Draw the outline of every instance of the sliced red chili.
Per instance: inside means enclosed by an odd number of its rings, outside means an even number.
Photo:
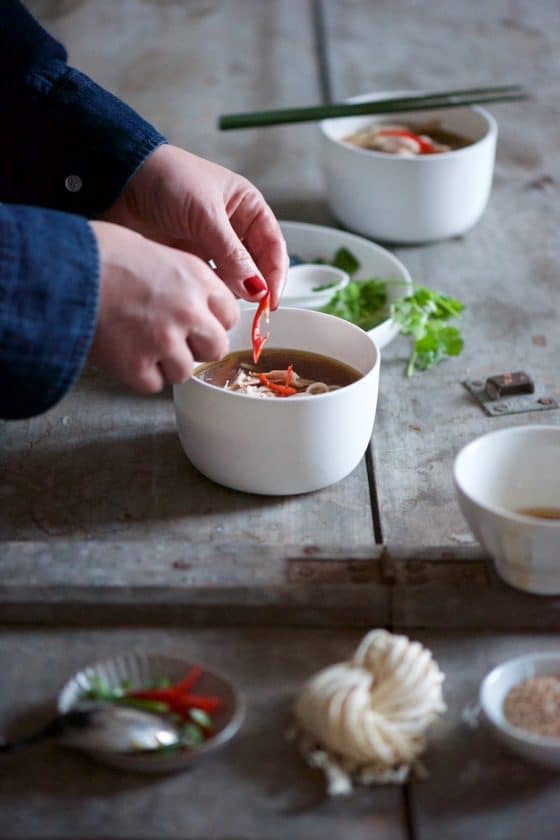
[[[295,395],[297,392],[295,388],[273,382],[263,373],[258,373],[257,375],[261,383],[280,396],[287,397]]]
[[[380,136],[387,136],[404,137],[413,140],[419,145],[421,154],[431,154],[436,153],[436,147],[429,141],[424,139],[419,135],[407,130],[401,129],[382,129],[378,132]]]
[[[186,692],[193,688],[203,675],[203,669],[199,666],[193,666],[187,674],[181,681],[170,687],[171,688],[177,691]]]
[[[291,385],[292,378],[293,372],[293,366],[291,363],[288,367],[286,374],[285,383],[285,387],[290,387]]]
[[[252,339],[253,359],[255,364],[257,364],[261,354],[263,346],[270,336],[269,332],[264,336],[261,335],[260,326],[261,319],[264,314],[267,323],[269,322],[270,304],[270,292],[268,292],[260,301],[253,320],[252,329]]]

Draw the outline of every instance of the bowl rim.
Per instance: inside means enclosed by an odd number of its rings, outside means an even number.
[[[560,437],[560,426],[550,425],[526,425],[507,427],[483,434],[467,443],[456,455],[453,466],[453,477],[457,490],[476,506],[500,518],[526,525],[547,530],[560,530],[560,520],[551,520],[541,519],[516,512],[510,509],[482,501],[466,489],[459,475],[459,471],[465,458],[469,457],[470,451],[483,441],[498,436],[516,434],[536,434],[551,431]]]
[[[203,675],[207,674],[221,681],[229,686],[234,700],[231,717],[219,731],[195,749],[180,756],[175,753],[158,755],[156,750],[153,755],[142,753],[118,753],[119,758],[132,764],[139,759],[148,759],[162,765],[176,763],[182,761],[186,764],[228,742],[239,731],[246,717],[246,702],[241,692],[234,682],[223,674],[211,668],[203,667]],[[73,707],[74,703],[67,706],[63,701],[65,695],[79,676],[93,670],[108,666],[120,660],[135,658],[149,661],[166,662],[180,665],[186,669],[194,667],[197,663],[176,656],[145,651],[124,651],[113,656],[87,663],[68,677],[58,692],[56,702],[57,712],[63,713]],[[91,754],[113,756],[113,752],[95,748],[81,750]]]
[[[347,393],[349,389],[354,389],[367,379],[375,375],[380,368],[381,358],[381,353],[376,341],[370,333],[344,319],[314,310],[295,307],[286,307],[286,311],[301,313],[305,313],[310,317],[320,317],[324,319],[334,319],[338,322],[343,322],[347,327],[357,331],[371,343],[375,352],[375,359],[370,369],[357,380],[334,391],[314,395],[313,400],[315,405],[318,399],[340,399],[342,394]],[[205,362],[195,364],[192,377],[184,383],[172,386],[175,394],[176,389],[191,388],[203,388],[211,393],[222,394],[224,398],[249,399],[256,400],[260,403],[282,405],[287,406],[309,402],[309,396],[299,395],[294,395],[287,399],[269,399],[265,400],[261,398],[226,390],[223,388],[198,378],[195,373],[202,365],[213,364]],[[244,310],[244,312],[252,312],[252,310]]]
[[[326,274],[330,273],[333,277],[337,277],[337,280],[326,289],[319,292],[314,292],[302,293],[295,295],[287,295],[284,289],[281,300],[281,303],[292,308],[297,308],[297,302],[305,301],[313,299],[315,303],[330,293],[330,297],[347,286],[350,281],[350,277],[348,273],[342,269],[326,264],[301,262],[303,263],[289,267],[288,273],[293,272],[300,273],[306,269],[320,270]]]
[[[406,165],[414,164],[419,165],[432,165],[439,160],[446,160],[451,157],[456,158],[487,142],[498,135],[498,125],[496,120],[490,112],[479,106],[464,106],[463,110],[477,113],[486,123],[486,130],[482,137],[462,148],[429,155],[399,156],[389,153],[372,150],[363,149],[347,142],[345,140],[332,137],[327,130],[327,124],[335,119],[339,123],[356,117],[348,117],[330,118],[319,121],[319,129],[323,137],[336,146],[346,150],[351,154],[356,154],[371,158],[371,154],[380,159],[398,161]],[[390,98],[397,95],[412,95],[430,92],[425,90],[396,90],[392,91],[380,91],[353,96],[342,101],[350,103],[371,100],[381,100]],[[377,115],[357,115],[361,117],[371,117],[374,121]],[[378,115],[383,118],[387,115]]]
[[[507,735],[520,743],[540,749],[544,752],[555,751],[560,751],[560,737],[538,735],[510,723],[503,713],[503,706],[506,694],[498,699],[499,715],[495,712],[490,701],[490,697],[495,691],[493,684],[502,672],[512,670],[528,662],[551,661],[558,665],[558,674],[560,678],[560,652],[556,653],[551,651],[529,653],[507,660],[497,665],[485,676],[480,685],[479,692],[479,703],[485,717],[495,729]],[[527,678],[521,677],[507,691]]]

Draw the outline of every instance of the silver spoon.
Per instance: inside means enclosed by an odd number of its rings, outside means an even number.
[[[14,751],[48,739],[55,739],[66,746],[110,752],[127,753],[157,749],[176,745],[179,741],[179,733],[176,727],[164,718],[137,709],[109,704],[91,703],[80,703],[66,713],[57,716],[39,731],[29,736],[10,742],[0,739],[0,753]]]

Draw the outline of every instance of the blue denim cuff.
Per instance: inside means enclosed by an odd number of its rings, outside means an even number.
[[[20,419],[40,414],[56,404],[65,394],[79,375],[87,357],[95,330],[98,304],[99,274],[99,259],[96,239],[88,222],[80,217],[44,209],[0,204],[0,378],[3,386],[0,393],[0,417],[7,419]]]

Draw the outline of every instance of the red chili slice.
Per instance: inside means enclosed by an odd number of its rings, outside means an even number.
[[[270,292],[268,292],[260,301],[253,320],[252,329],[252,339],[253,359],[255,364],[257,364],[261,354],[263,346],[270,336],[269,332],[264,336],[261,335],[260,328],[260,322],[263,314],[267,323],[269,323],[270,303]]]
[[[292,377],[293,371],[293,366],[294,365],[290,364],[287,369],[285,383],[284,383],[287,388],[291,386]]]
[[[402,129],[382,129],[377,133],[382,136],[389,136],[404,137],[413,140],[419,145],[421,154],[430,154],[437,153],[435,146],[429,141],[425,140],[420,136],[410,131]]]
[[[262,384],[266,386],[275,393],[283,397],[287,397],[295,395],[297,392],[295,388],[279,384],[272,382],[264,373],[258,373],[257,375]]]

